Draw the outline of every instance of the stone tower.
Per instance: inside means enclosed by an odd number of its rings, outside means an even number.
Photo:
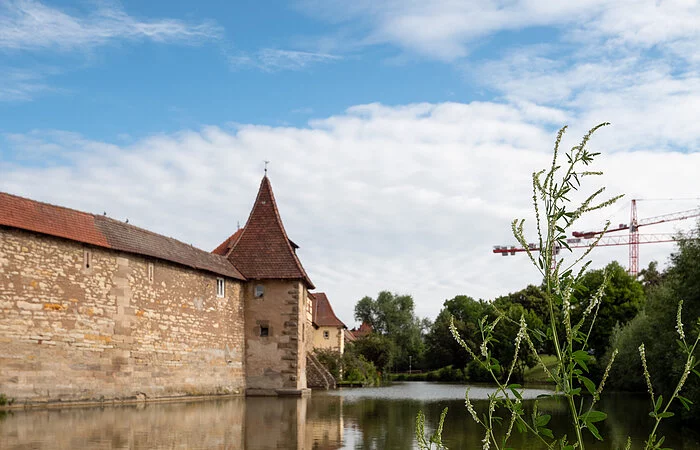
[[[307,290],[315,288],[296,254],[297,245],[288,238],[279,213],[268,176],[263,176],[258,194],[245,227],[239,230],[213,252],[225,255],[247,280],[243,287],[245,340],[245,366],[247,395],[301,395],[308,392],[306,380],[306,354],[310,344],[311,330],[309,317],[310,303]]]

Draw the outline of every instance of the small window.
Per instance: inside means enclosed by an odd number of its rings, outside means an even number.
[[[153,283],[154,279],[154,264],[152,263],[148,263],[148,281],[151,283]]]
[[[216,282],[217,288],[217,297],[222,298],[220,297],[225,297],[225,282],[223,278],[217,278]]]
[[[84,250],[84,269],[90,269],[92,266],[92,255],[90,250]]]
[[[329,331],[325,330],[324,332],[323,330],[323,335],[324,339],[329,339]]]
[[[260,298],[263,297],[264,293],[264,286],[262,285],[256,285],[255,288],[254,295],[256,298]]]
[[[261,326],[260,329],[260,335],[261,337],[265,337],[269,336],[269,327],[267,326]]]

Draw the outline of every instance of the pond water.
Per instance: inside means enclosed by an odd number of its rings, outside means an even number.
[[[388,387],[347,389],[327,392],[315,392],[309,398],[236,398],[208,401],[152,404],[101,408],[71,408],[16,412],[0,415],[0,449],[247,449],[252,450],[275,449],[415,449],[414,427],[417,411],[424,410],[430,428],[434,427],[443,408],[449,407],[443,438],[450,449],[480,449],[483,432],[468,416],[464,403],[465,386],[457,385],[413,382],[396,384]],[[589,449],[623,449],[628,435],[632,436],[634,448],[642,448],[650,420],[647,414],[649,403],[646,397],[626,394],[610,394],[600,407],[610,415],[599,427],[605,438],[604,442],[589,441]],[[661,431],[667,436],[666,445],[676,449],[699,449],[700,441],[697,430],[666,428]],[[557,435],[567,431],[567,408],[563,401],[547,399],[539,402],[539,409],[553,416],[551,424]],[[515,432],[510,446],[520,449],[536,449],[541,447],[535,438]],[[469,394],[478,410],[485,410],[487,404],[484,400],[491,390],[488,386],[473,386]],[[547,388],[526,390],[528,409],[537,395],[549,392]]]

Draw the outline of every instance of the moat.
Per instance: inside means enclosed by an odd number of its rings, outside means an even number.
[[[114,407],[75,408],[17,411],[0,416],[0,449],[250,449],[415,449],[414,426],[416,414],[422,408],[432,429],[442,409],[449,406],[443,439],[450,449],[481,448],[482,431],[468,417],[463,401],[465,385],[421,383],[398,383],[389,387],[350,389],[315,393],[307,398],[248,397],[207,401],[151,404]],[[628,435],[633,438],[633,448],[639,448],[645,438],[648,422],[646,397],[627,394],[610,394],[600,407],[610,415],[600,428],[606,440],[602,442],[589,441],[591,449],[623,449]],[[661,431],[667,436],[666,445],[675,449],[700,449],[700,436],[691,430],[667,428]],[[540,409],[552,415],[552,426],[557,434],[567,429],[566,407],[562,401],[550,400],[540,401]],[[539,443],[530,436],[514,433],[513,448],[530,449],[539,448]],[[482,400],[491,390],[486,386],[474,386],[470,394],[478,408],[485,408],[486,402]],[[529,403],[538,395],[549,392],[545,388],[526,390]]]

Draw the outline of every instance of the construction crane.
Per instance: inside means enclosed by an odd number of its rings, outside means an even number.
[[[639,227],[652,225],[691,218],[700,216],[700,208],[693,209],[646,218],[637,220],[637,199],[631,199],[630,224],[621,224],[617,227],[612,229],[595,231],[581,232],[573,232],[572,235],[576,238],[592,239],[604,233],[608,233],[625,230],[629,230],[628,242],[629,248],[629,262],[628,271],[632,276],[637,277],[639,270],[639,244],[648,242],[640,242]],[[658,242],[668,242],[663,240]]]
[[[592,239],[596,239],[605,232],[605,236],[601,237],[597,245],[601,247],[625,245],[629,246],[629,265],[628,272],[635,278],[638,274],[639,244],[671,242],[675,240],[675,234],[639,234],[639,227],[686,219],[700,216],[700,208],[688,210],[640,219],[637,218],[637,199],[631,200],[630,224],[620,224],[613,228],[606,230],[579,232],[572,232],[573,237],[565,240],[570,248],[587,248],[593,243]],[[533,251],[540,251],[538,244],[529,243],[527,248],[512,246],[494,246],[493,253],[500,254],[504,256],[511,255],[528,250]],[[614,236],[607,236],[610,232],[629,230],[628,235]],[[555,248],[555,254],[559,252],[560,248]]]

